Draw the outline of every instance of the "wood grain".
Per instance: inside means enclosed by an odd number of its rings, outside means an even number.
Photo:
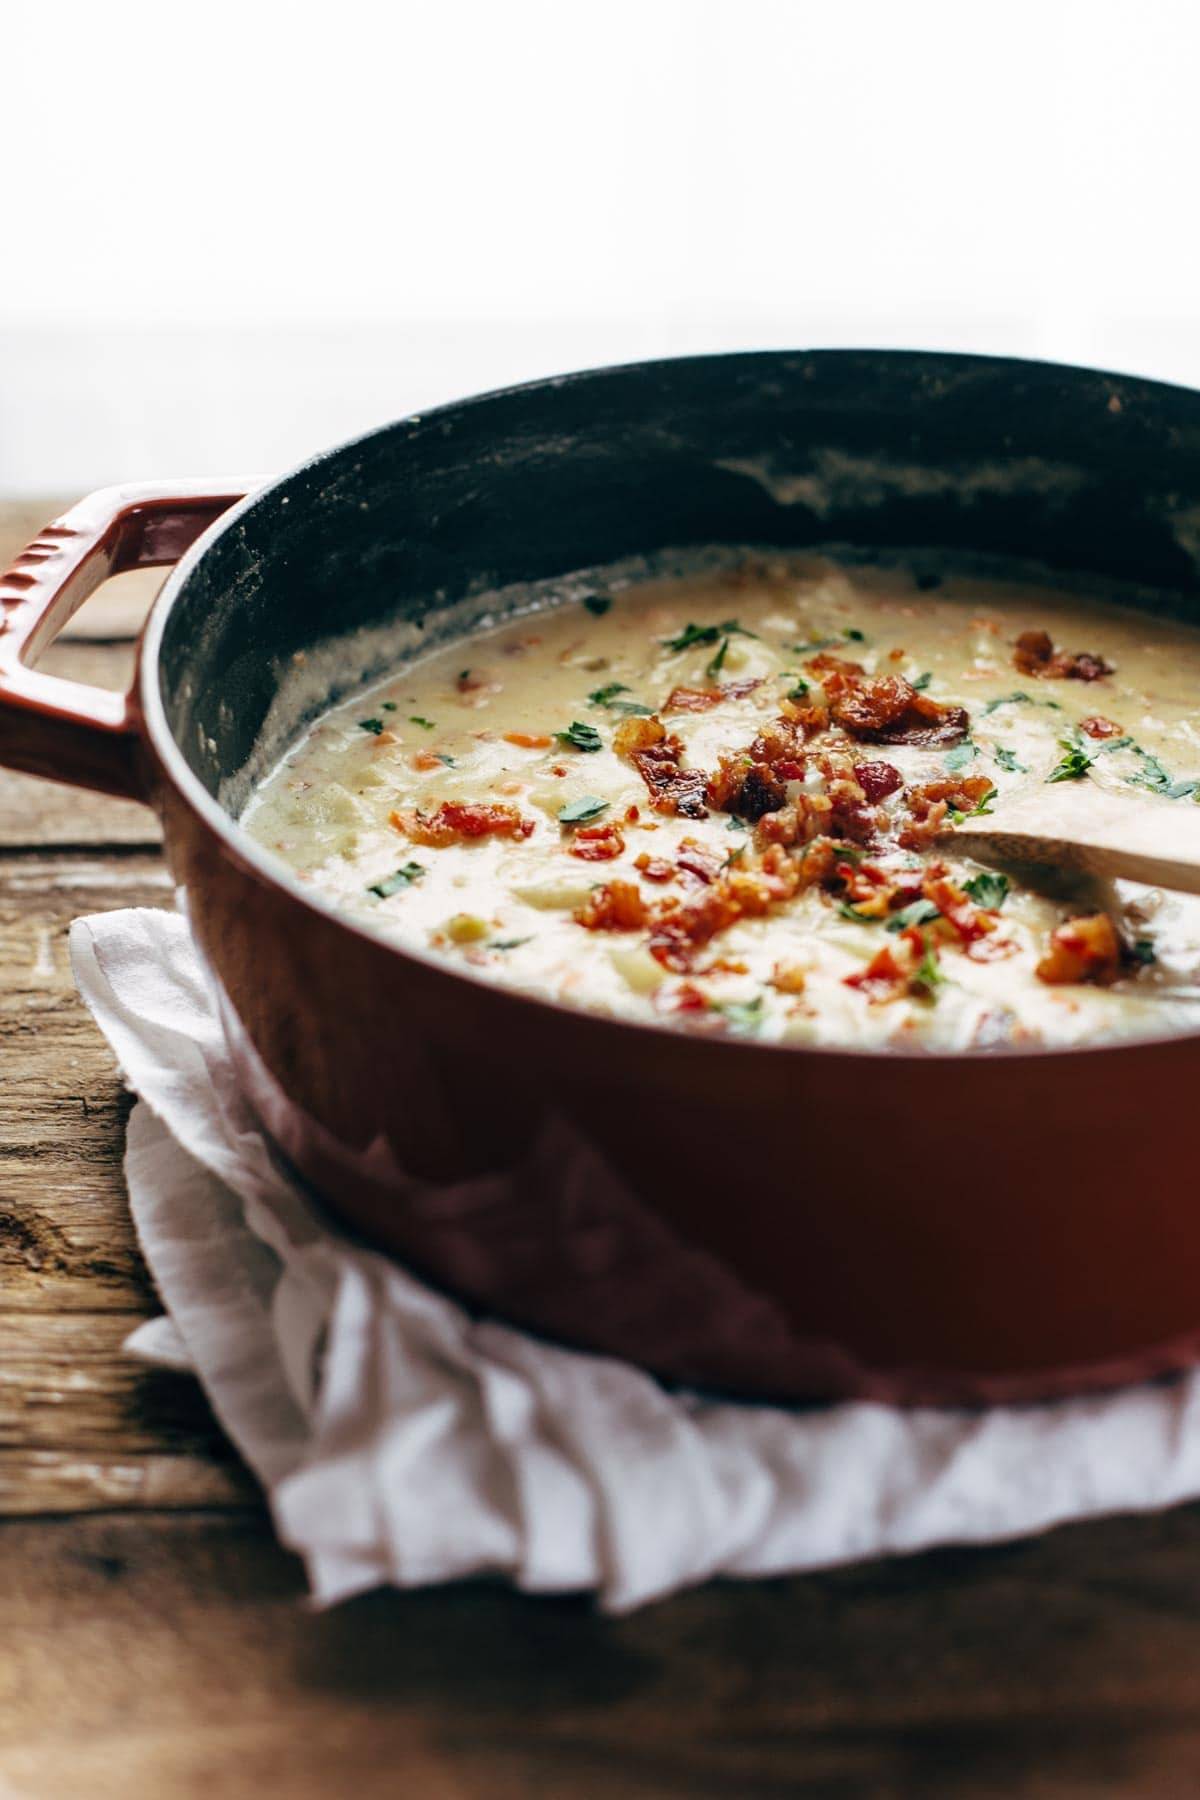
[[[483,1583],[407,1595],[375,1594],[321,1616],[301,1607],[299,1572],[260,1520],[245,1514],[176,1516],[156,1523],[119,1517],[0,1524],[0,1557],[11,1576],[0,1593],[0,1627],[11,1658],[0,1666],[0,1772],[25,1800],[226,1795],[426,1796],[651,1800],[657,1797],[912,1796],[914,1800],[1082,1800],[1099,1795],[1185,1800],[1200,1782],[1200,1517],[1190,1509],[1153,1519],[1114,1521],[1005,1549],[936,1555],[774,1583],[709,1586],[627,1619],[603,1619],[582,1599],[527,1599]]]
[[[120,1159],[128,1103],[112,1058],[75,994],[66,949],[67,926],[78,913],[125,905],[169,905],[172,889],[157,855],[90,857],[47,854],[40,851],[0,859],[0,1045],[5,1077],[0,1086],[0,1514],[34,1514],[114,1506],[166,1508],[248,1501],[255,1490],[217,1428],[192,1378],[143,1369],[119,1349],[134,1324],[159,1310],[141,1263],[125,1204]]]

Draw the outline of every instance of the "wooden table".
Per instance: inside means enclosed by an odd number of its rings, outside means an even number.
[[[776,1583],[712,1585],[624,1620],[604,1620],[582,1599],[523,1599],[492,1583],[364,1598],[322,1616],[307,1610],[298,1564],[277,1547],[255,1485],[217,1429],[194,1381],[127,1362],[119,1346],[135,1322],[157,1311],[126,1213],[120,1162],[127,1103],[108,1051],[73,993],[66,953],[66,925],[80,911],[170,901],[154,820],[144,810],[0,773],[0,1796],[41,1797],[413,1796],[413,1800],[673,1796],[1185,1796],[1200,1793],[1200,1508],[1063,1529],[1038,1541],[984,1551],[954,1551]],[[91,602],[47,662],[60,672],[117,686],[128,676],[132,634],[154,582],[128,576]],[[0,508],[0,562],[57,509],[50,503]]]

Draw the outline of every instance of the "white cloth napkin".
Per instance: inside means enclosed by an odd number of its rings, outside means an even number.
[[[553,1347],[468,1313],[330,1227],[279,1168],[234,1081],[213,997],[182,916],[130,909],[75,921],[70,944],[78,986],[139,1098],[129,1121],[126,1172],[138,1238],[169,1315],[136,1330],[127,1347],[137,1355],[195,1369],[220,1421],[266,1489],[280,1538],[303,1556],[315,1600],[327,1604],[378,1584],[417,1585],[493,1570],[527,1591],[596,1590],[605,1608],[622,1612],[713,1575],[758,1577],[951,1543],[997,1541],[1099,1513],[1156,1508],[1200,1495],[1200,1373],[1072,1402],[974,1413],[856,1403],[802,1411],[728,1404],[667,1392],[632,1366]]]

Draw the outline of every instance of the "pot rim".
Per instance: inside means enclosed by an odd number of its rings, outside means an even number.
[[[395,943],[348,916],[293,875],[282,862],[258,845],[210,794],[188,764],[168,722],[160,686],[160,656],[167,619],[187,582],[212,545],[244,516],[302,476],[401,426],[416,428],[506,397],[566,387],[607,376],[719,363],[748,365],[793,359],[884,356],[913,363],[958,364],[1085,375],[1200,397],[1200,391],[1148,377],[1047,360],[967,352],[893,349],[861,345],[811,349],[770,349],[660,358],[574,370],[462,397],[379,425],[317,453],[258,486],[224,512],[196,540],[169,572],[142,629],[135,682],[141,736],[163,778],[241,864],[311,913],[383,952],[410,961],[451,982],[466,982],[507,1003],[572,1020],[578,1027],[611,1033],[616,1044],[649,1034],[711,1054],[832,1058],[884,1068],[895,1063],[936,1066],[1029,1063],[1080,1057],[1106,1059],[1152,1050],[1182,1052],[1200,1042],[1200,1028],[1076,1045],[1001,1046],[984,1050],[955,1050],[910,1046],[864,1046],[769,1043],[734,1035],[708,1037],[681,1031],[664,1021],[625,1019],[497,983],[470,968],[458,969],[434,951]]]

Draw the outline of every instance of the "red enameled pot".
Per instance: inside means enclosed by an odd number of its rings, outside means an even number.
[[[1200,622],[1200,396],[1160,384],[1053,365],[887,351],[707,357],[586,373],[456,404],[354,441],[250,495],[183,483],[98,493],[44,531],[0,581],[0,763],[150,803],[162,816],[169,859],[218,990],[245,1087],[282,1152],[344,1220],[474,1306],[573,1344],[636,1360],[667,1380],[788,1401],[861,1393],[909,1401],[1041,1396],[1178,1367],[1200,1351],[1200,1216],[1194,1193],[1200,1038],[1192,1035],[1081,1050],[943,1055],[768,1047],[613,1021],[519,996],[348,924],[249,841],[217,796],[245,763],[294,653],[398,615],[440,626],[448,608],[496,585],[559,576],[635,554],[712,542],[795,548],[840,544],[901,557],[928,579],[966,553],[1137,587],[1136,603]],[[43,675],[30,666],[68,616],[108,574],[177,561],[144,632],[135,690],[121,698]],[[330,700],[379,672],[348,654]]]

